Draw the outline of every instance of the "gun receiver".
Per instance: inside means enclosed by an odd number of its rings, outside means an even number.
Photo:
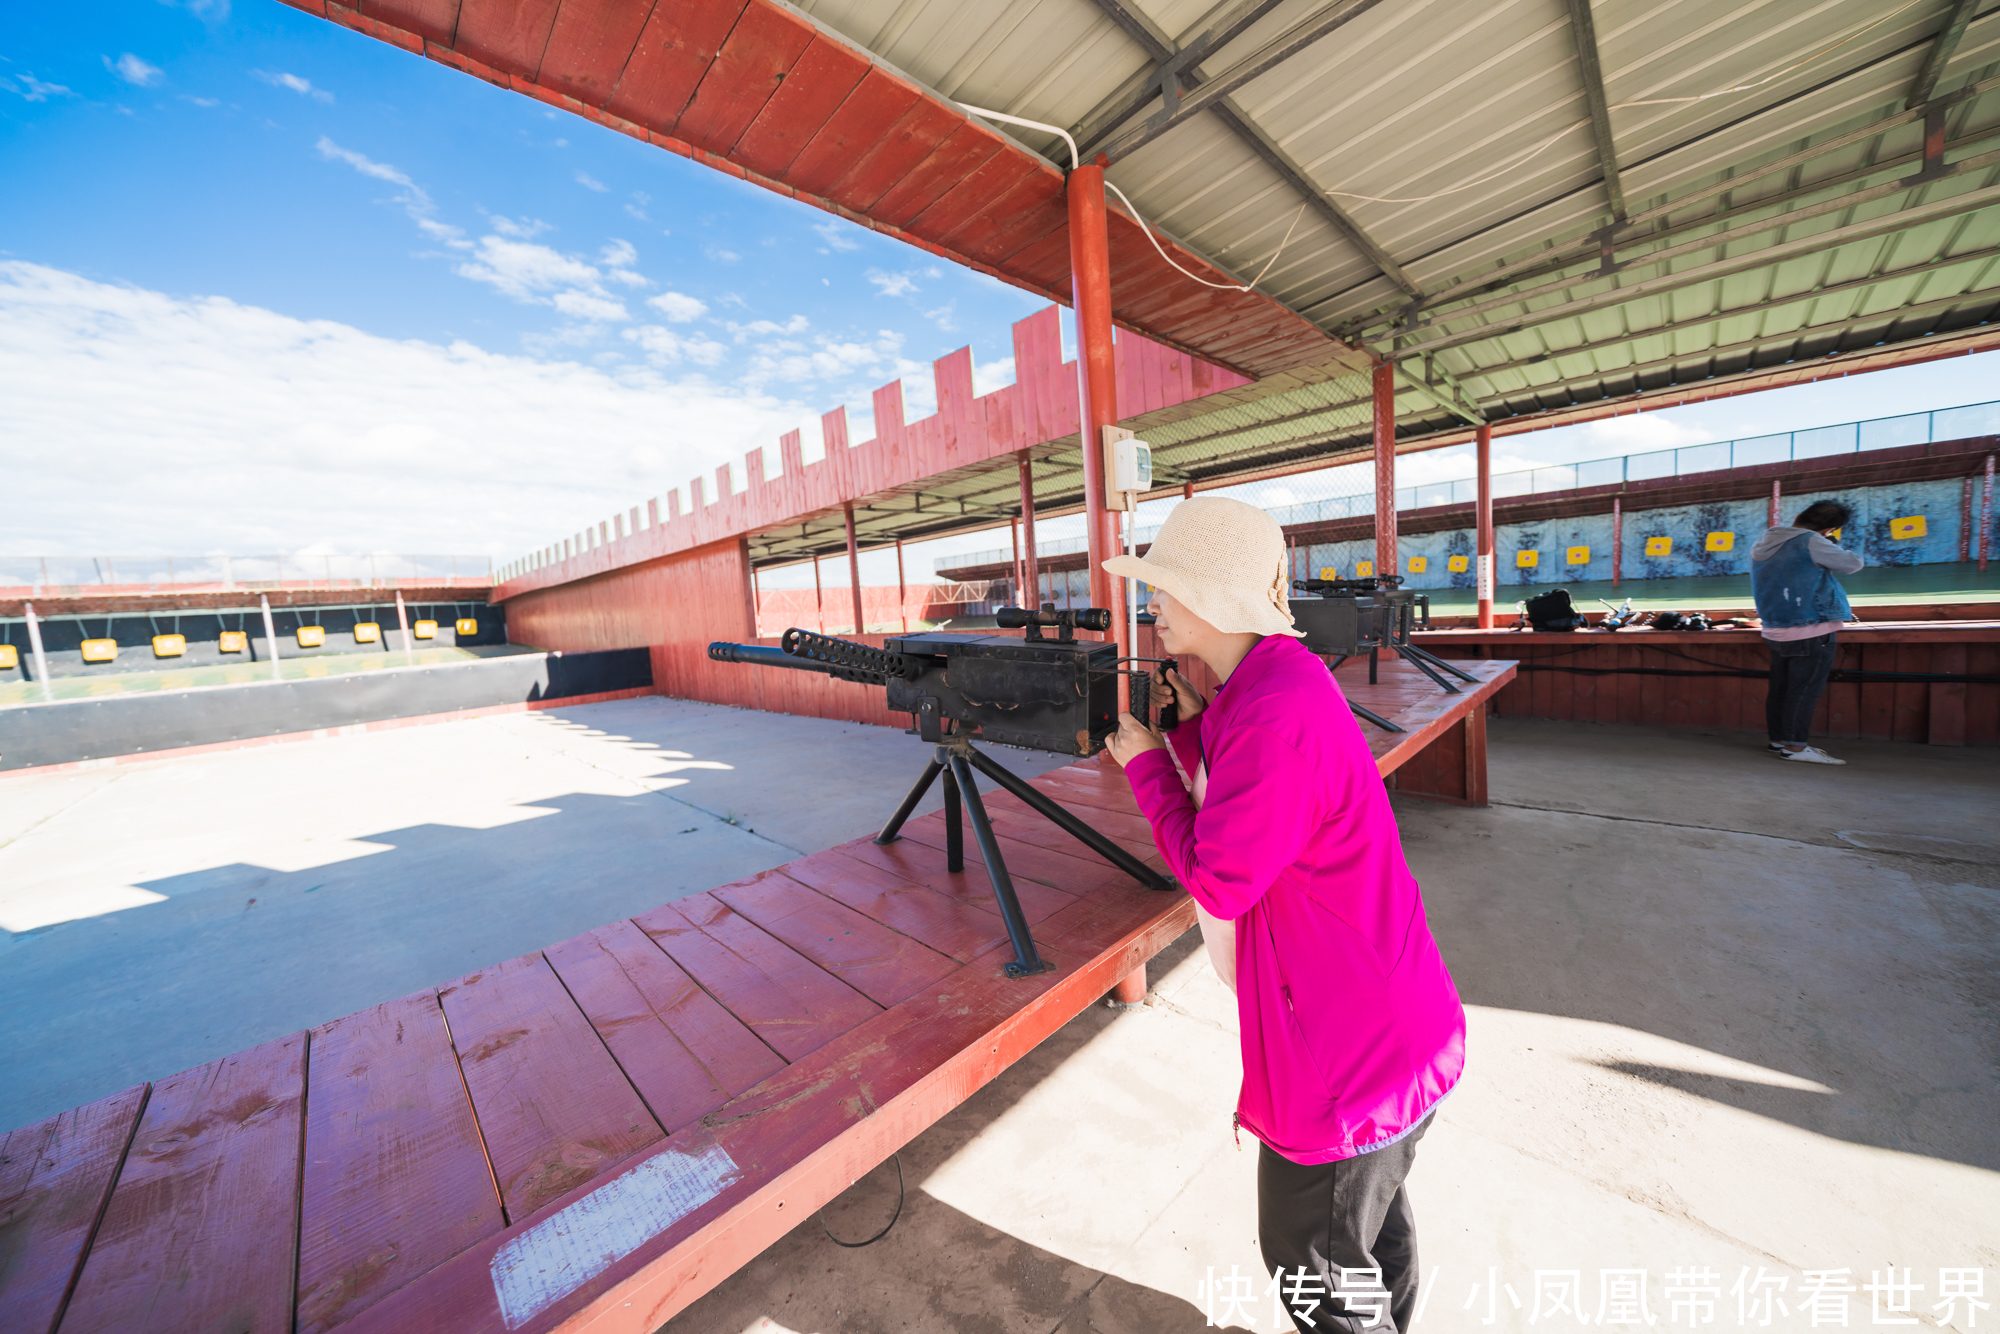
[[[1414,666],[1448,694],[1461,693],[1442,673],[1448,673],[1468,683],[1476,683],[1476,677],[1411,643],[1411,631],[1430,627],[1428,596],[1401,589],[1402,577],[1392,575],[1346,580],[1293,580],[1292,588],[1309,596],[1289,598],[1288,608],[1310,651],[1335,660],[1327,664],[1332,671],[1349,657],[1365,652],[1369,657],[1369,684],[1377,684],[1379,652],[1386,648]],[[1349,700],[1352,712],[1383,729],[1398,732],[1405,730]]]
[[[970,744],[981,739],[1079,757],[1094,755],[1117,726],[1117,678],[1129,676],[1132,712],[1146,718],[1151,702],[1150,659],[1121,659],[1116,642],[1076,640],[1076,630],[1110,630],[1110,612],[1096,608],[1059,610],[1047,605],[1040,609],[1001,608],[996,618],[1000,627],[1023,629],[1023,636],[908,634],[886,639],[881,649],[791,628],[776,647],[711,642],[707,654],[715,661],[783,667],[885,688],[888,709],[914,714],[918,736],[935,745],[934,758],[875,840],[892,842],[933,783],[943,777],[947,871],[963,871],[962,821],[971,823],[1016,957],[1004,969],[1013,978],[1044,971],[973,775],[982,774],[1150,889],[1170,890],[1179,887]],[[1176,724],[1170,691],[1159,718],[1163,729]]]

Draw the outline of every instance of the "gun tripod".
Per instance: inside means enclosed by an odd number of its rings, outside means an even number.
[[[1423,673],[1448,694],[1463,693],[1438,673],[1439,668],[1469,684],[1477,684],[1479,679],[1447,661],[1411,644],[1391,640],[1386,646]],[[1388,731],[1400,732],[1404,729],[1361,706],[1349,701],[1351,712]],[[1383,644],[1368,647],[1369,684],[1377,684],[1379,651]],[[1330,672],[1334,671],[1353,655],[1337,653],[1327,664]]]
[[[1161,875],[1087,825],[971,744],[970,738],[953,737],[936,745],[935,755],[874,841],[879,845],[896,841],[906,820],[941,774],[944,782],[947,871],[963,871],[963,821],[970,820],[1016,958],[1003,969],[1010,979],[1038,974],[1052,967],[1039,957],[972,772],[976,769],[1149,889],[1169,891],[1179,888],[1171,878]]]

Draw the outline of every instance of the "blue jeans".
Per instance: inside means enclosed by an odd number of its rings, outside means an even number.
[[[1835,661],[1837,634],[1787,642],[1765,641],[1771,656],[1766,710],[1769,739],[1774,743],[1805,744],[1811,722]]]

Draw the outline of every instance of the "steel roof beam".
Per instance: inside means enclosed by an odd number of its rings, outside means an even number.
[[[1580,74],[1611,212],[1616,221],[1623,222],[1627,212],[1616,156],[1607,100],[1603,84],[1600,57],[1591,10],[1591,0],[1567,0]]]
[[[1924,65],[1905,103],[1906,109],[1915,109],[1929,100],[1933,90],[1960,41],[1977,7],[1978,0],[1956,0],[1954,7],[1932,44]]]
[[[1185,46],[1177,47],[1126,0],[1092,0],[1093,4],[1143,48],[1154,62],[1153,76],[1166,111],[1171,114],[1182,100],[1181,81],[1198,88],[1210,82],[1194,65],[1201,55],[1227,42],[1274,5],[1277,0],[1253,0]],[[1346,214],[1304,168],[1231,98],[1222,96],[1209,109],[1299,194],[1332,227],[1359,250],[1406,295],[1421,299],[1422,293],[1394,259]],[[1153,84],[1148,84],[1139,106],[1154,96]]]
[[[1200,60],[1220,50],[1283,0],[1246,0],[1186,41],[1165,44],[1165,55],[1156,47],[1159,35],[1141,15],[1135,32],[1115,15],[1109,15],[1147,49],[1156,67],[1136,72],[1069,129],[1078,142],[1092,149],[1160,95],[1161,63],[1175,62],[1187,72]],[[1195,25],[1207,24],[1206,18]]]
[[[1670,273],[1590,297],[1577,299],[1399,350],[1398,355],[1436,353],[1613,307],[1648,297],[1828,250],[1853,242],[2000,204],[2000,186],[1990,186],[1958,196],[1910,208],[1798,240],[1760,248],[1748,254]]]
[[[1195,116],[1234,91],[1275,68],[1323,38],[1381,4],[1384,0],[1339,0],[1306,18],[1235,65],[1205,81],[1202,86],[1179,97],[1177,107],[1160,109],[1146,124],[1103,146],[1093,144],[1091,149],[1106,152],[1115,162]]]

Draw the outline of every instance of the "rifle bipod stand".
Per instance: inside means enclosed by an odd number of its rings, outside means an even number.
[[[934,757],[874,841],[883,845],[898,840],[901,827],[941,774],[944,781],[947,871],[960,873],[964,868],[962,822],[970,820],[1016,958],[1003,969],[1010,979],[1036,975],[1053,968],[1038,953],[972,773],[977,770],[1149,889],[1170,891],[1179,888],[1173,880],[1156,872],[973,746],[967,737],[951,737],[937,744]]]

